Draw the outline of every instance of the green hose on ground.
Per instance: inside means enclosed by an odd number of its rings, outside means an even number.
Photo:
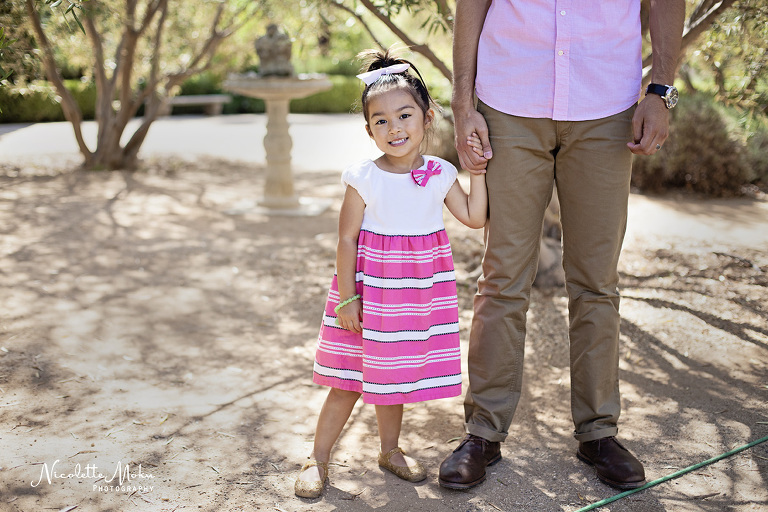
[[[574,512],[585,512],[596,509],[605,505],[646,489],[675,478],[738,453],[764,442],[768,441],[768,436],[767,436],[712,458],[688,467],[671,474],[649,482],[641,487],[624,492],[577,510]]]

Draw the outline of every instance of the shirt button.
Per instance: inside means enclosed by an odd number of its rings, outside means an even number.
[[[562,56],[563,54],[564,56],[564,51],[560,50],[559,52],[558,50],[558,55]]]
[[[567,11],[564,10],[560,11],[560,14],[563,16],[567,15],[566,14],[566,12]]]

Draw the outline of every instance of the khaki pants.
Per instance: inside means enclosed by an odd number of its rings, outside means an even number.
[[[527,313],[531,287],[536,271],[544,212],[556,183],[563,231],[563,260],[569,304],[570,327],[571,404],[576,440],[588,441],[616,434],[620,408],[618,376],[619,299],[617,266],[625,231],[632,156],[626,144],[632,140],[631,121],[635,108],[607,118],[591,121],[568,122],[508,116],[480,103],[477,108],[486,118],[494,157],[488,162],[487,179],[490,218],[485,230],[485,250],[469,344],[469,386],[465,398],[465,431],[492,441],[505,440],[521,393]]]

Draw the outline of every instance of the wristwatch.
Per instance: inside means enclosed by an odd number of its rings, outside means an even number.
[[[677,88],[673,86],[652,83],[647,86],[646,94],[656,94],[660,96],[664,102],[667,109],[671,109],[675,107],[678,102],[679,96]]]

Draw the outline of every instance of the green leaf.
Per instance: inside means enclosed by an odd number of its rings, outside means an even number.
[[[81,31],[85,34],[85,32],[84,28],[77,15],[75,11],[73,11],[72,14]]]

